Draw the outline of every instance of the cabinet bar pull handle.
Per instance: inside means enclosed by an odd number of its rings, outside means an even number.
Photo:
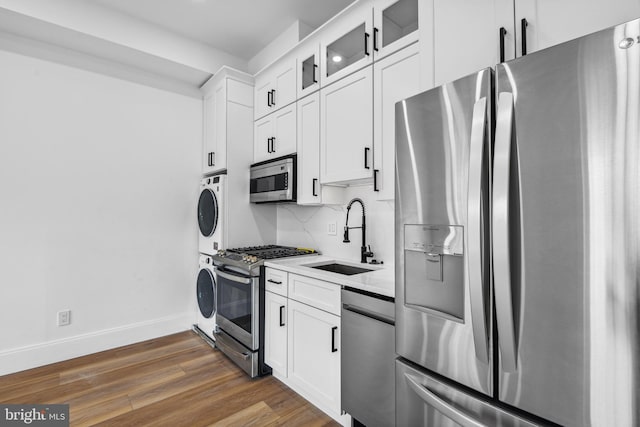
[[[271,91],[268,91],[267,94],[267,104],[270,108],[272,106],[271,99]]]
[[[505,35],[507,34],[507,30],[503,27],[502,26],[499,30],[499,41],[500,55],[499,62],[502,63],[505,61]]]
[[[318,81],[316,75],[316,71],[318,67],[318,65],[316,64],[314,64],[313,69],[313,83],[318,83]]]
[[[279,313],[280,318],[279,319],[279,326],[283,327],[284,326],[285,326],[283,315],[283,312],[285,308],[285,306],[280,306]]]
[[[272,95],[271,96],[272,106],[275,106],[276,104],[275,96],[276,94],[276,90],[274,89],[271,90]]]
[[[378,28],[375,28],[374,26],[373,46],[373,50],[377,52],[378,50],[378,36],[379,32]]]
[[[364,52],[366,56],[368,56],[370,55],[368,45],[369,37],[370,37],[369,33],[366,33],[365,31],[364,46]]]
[[[374,176],[373,174],[374,181],[373,188],[375,192],[379,192],[379,189],[377,183],[377,178],[379,171],[378,169],[374,169]]]
[[[279,285],[283,283],[280,281],[276,281],[272,279],[269,279],[266,281],[274,284],[278,284]]]
[[[211,166],[215,166],[215,152],[212,152],[211,155],[211,160],[212,158],[211,163],[212,163]]]
[[[521,34],[522,40],[522,44],[521,42],[522,49],[521,56],[525,56],[527,53],[527,39],[526,30],[528,26],[528,21],[524,17],[521,21],[521,30],[522,36]]]
[[[335,345],[335,333],[337,330],[338,329],[337,326],[333,326],[335,327],[332,327],[331,336],[331,352],[337,352],[338,350]]]
[[[271,150],[271,138],[267,138],[267,152],[269,153],[273,152]]]
[[[365,147],[364,150],[364,168],[366,169],[370,169],[370,167],[368,163],[368,153],[370,149],[369,147]]]
[[[272,137],[271,140],[271,153],[275,153],[276,152],[275,147],[275,145],[276,137]]]
[[[317,178],[313,178],[312,183],[312,195],[315,197],[319,196],[318,195],[316,189],[316,184],[318,180]]]
[[[211,164],[211,152],[209,152],[208,155],[207,165],[209,166],[213,166]]]

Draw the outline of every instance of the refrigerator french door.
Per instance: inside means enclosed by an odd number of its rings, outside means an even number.
[[[481,82],[492,70],[486,70],[403,101],[396,106],[397,157],[396,206],[397,258],[396,263],[397,349],[396,390],[408,390],[430,409],[397,411],[398,425],[519,425],[515,418],[496,423],[496,413],[513,413],[535,424],[554,423],[569,426],[634,426],[640,424],[640,291],[640,220],[640,21],[636,20],[496,66],[493,78],[495,90],[483,91]],[[494,407],[493,411],[469,403],[474,397]],[[428,413],[448,420],[437,423]]]

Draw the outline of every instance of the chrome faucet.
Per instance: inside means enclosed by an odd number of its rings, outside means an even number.
[[[349,229],[354,229],[361,228],[362,230],[361,262],[362,263],[367,263],[367,257],[373,257],[373,253],[370,251],[370,245],[367,251],[366,240],[366,228],[365,211],[365,207],[363,201],[359,198],[353,198],[347,206],[347,212],[345,225],[344,230],[344,236],[343,243],[350,243],[349,236]],[[348,227],[349,212],[352,206],[356,202],[360,203],[362,210],[362,225],[359,227]]]

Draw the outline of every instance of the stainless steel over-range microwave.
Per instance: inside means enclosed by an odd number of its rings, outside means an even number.
[[[295,202],[297,193],[296,182],[296,154],[254,164],[250,168],[250,202],[257,203],[280,202]]]

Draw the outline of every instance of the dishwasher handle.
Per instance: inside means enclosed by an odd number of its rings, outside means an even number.
[[[361,307],[346,303],[342,306],[344,310],[352,312],[390,325],[395,325],[395,320],[388,316],[370,311]]]

